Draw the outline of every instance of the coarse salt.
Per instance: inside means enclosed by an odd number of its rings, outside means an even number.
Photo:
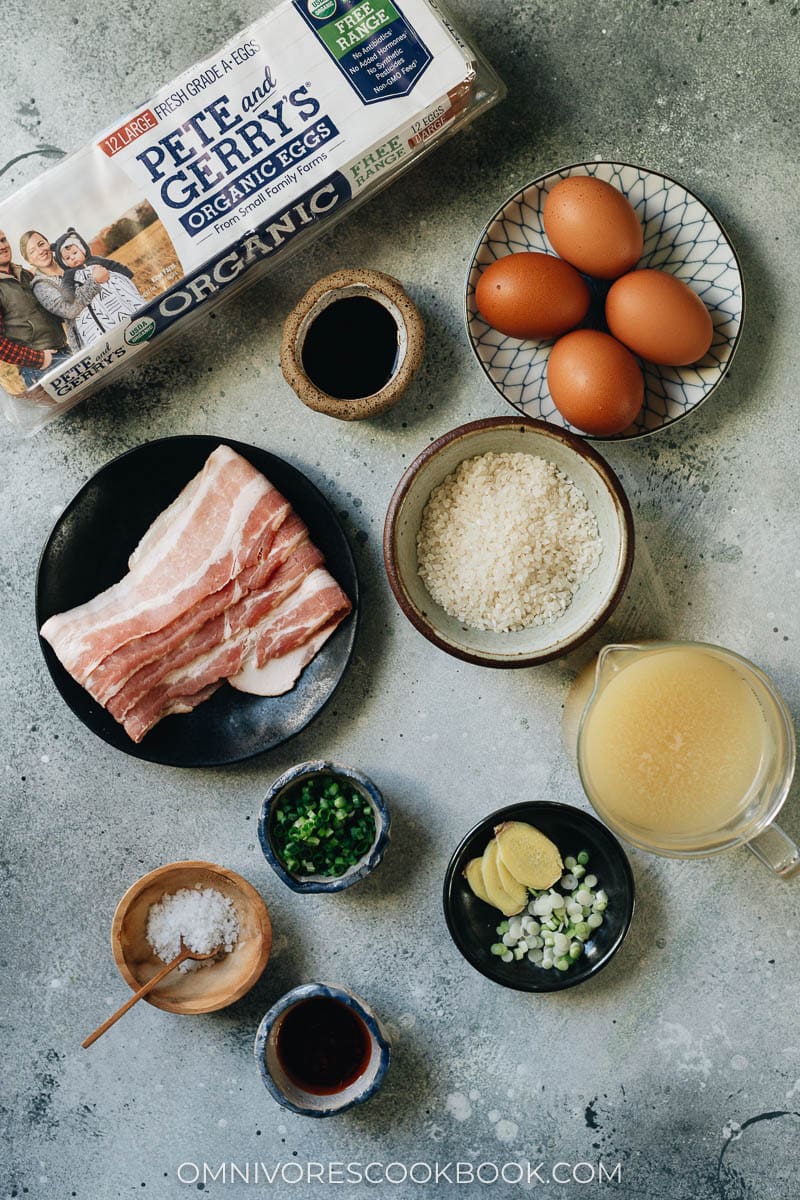
[[[231,953],[238,939],[240,930],[235,908],[231,900],[215,889],[198,884],[192,889],[184,888],[174,893],[165,895],[149,909],[146,928],[146,937],[154,953],[165,962],[173,961],[180,953],[183,946],[199,954],[209,954],[218,946],[221,953]],[[183,973],[211,963],[186,959],[177,969]]]

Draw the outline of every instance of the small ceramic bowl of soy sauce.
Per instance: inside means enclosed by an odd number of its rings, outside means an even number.
[[[262,1019],[256,1036],[254,1050],[257,1065],[264,1085],[280,1105],[300,1115],[320,1118],[342,1112],[369,1099],[380,1087],[389,1065],[391,1050],[389,1038],[379,1019],[367,1003],[348,988],[326,983],[311,983],[296,987],[279,999]]]
[[[390,837],[390,814],[380,790],[369,778],[357,769],[327,760],[314,760],[294,765],[274,781],[263,800],[258,823],[258,834],[262,852],[272,868],[285,885],[297,893],[340,892],[365,878],[382,862]],[[289,869],[281,856],[277,832],[280,811],[284,801],[308,780],[333,780],[357,793],[371,813],[374,827],[371,843],[357,860],[336,875],[297,872]]]
[[[392,407],[405,391],[422,362],[425,345],[425,328],[419,311],[398,280],[386,274],[368,269],[345,269],[330,274],[313,285],[286,318],[279,359],[285,379],[307,407],[336,419],[353,420],[371,417]]]

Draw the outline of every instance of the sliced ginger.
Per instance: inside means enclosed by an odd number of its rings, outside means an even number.
[[[559,851],[553,842],[534,827],[524,822],[510,821],[495,827],[495,836],[488,844],[482,857],[469,860],[463,873],[469,887],[478,898],[498,909],[506,916],[513,916],[522,911],[528,900],[528,889],[545,890],[551,887],[560,877],[564,869]]]
[[[501,885],[507,893],[514,895],[519,885],[520,881],[513,876],[504,863],[498,849],[497,860],[497,869]]]
[[[469,861],[464,869],[463,873],[470,888],[475,895],[487,904],[492,904],[483,883],[482,868],[482,859],[478,857]]]
[[[490,904],[501,911],[504,916],[511,916],[520,912],[525,908],[528,898],[527,888],[512,878],[511,881],[514,886],[513,891],[507,892],[501,881],[497,865],[498,853],[498,843],[495,837],[488,843],[482,859],[482,882]]]
[[[495,838],[501,863],[510,875],[526,887],[541,890],[550,888],[559,878],[563,871],[563,863],[558,849],[552,841],[532,826],[523,822],[509,821],[495,828]]]

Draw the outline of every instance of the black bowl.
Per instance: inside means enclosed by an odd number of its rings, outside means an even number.
[[[443,897],[445,919],[456,946],[473,967],[493,982],[519,991],[548,992],[561,990],[577,985],[599,972],[614,955],[627,934],[634,910],[634,883],[629,861],[619,842],[603,824],[584,811],[568,805],[543,801],[522,803],[500,809],[485,818],[464,837],[450,860],[445,877]],[[463,876],[463,869],[469,860],[482,854],[497,825],[508,820],[528,822],[553,841],[564,858],[586,850],[590,856],[587,873],[597,875],[599,885],[609,895],[603,923],[584,946],[584,953],[568,970],[546,969],[524,960],[505,963],[490,952],[491,945],[500,940],[495,929],[504,918],[499,911],[476,897]]]
[[[158,514],[167,507],[220,443],[228,445],[269,478],[307,524],[312,539],[324,554],[328,570],[350,598],[354,611],[331,636],[288,694],[277,697],[261,697],[237,691],[226,684],[193,712],[166,717],[136,745],[117,722],[66,671],[49,645],[40,638],[43,654],[57,689],[77,717],[105,742],[137,758],[165,765],[188,767],[219,766],[243,760],[280,745],[305,727],[323,708],[340,682],[352,653],[356,630],[358,580],[352,552],[337,516],[325,497],[297,468],[265,450],[220,437],[199,435],[166,438],[139,445],[107,464],[86,482],[58,519],[41,555],[37,579],[36,598],[37,629],[52,615],[85,602],[124,576],[130,553]]]

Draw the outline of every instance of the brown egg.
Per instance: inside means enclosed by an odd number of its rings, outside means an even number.
[[[509,336],[522,339],[557,337],[581,322],[589,307],[590,295],[586,283],[572,267],[554,256],[533,252],[512,253],[497,260],[482,272],[476,288],[476,302],[481,315],[492,327]]]
[[[713,326],[710,314],[700,297],[683,281],[665,271],[644,269],[632,273],[614,283],[606,298],[606,319],[612,334],[641,357],[656,364],[678,366],[697,362],[707,354],[713,335]]]
[[[641,409],[644,397],[644,381],[641,369],[631,354],[609,334],[591,330],[577,330],[559,339],[550,352],[547,371],[547,380],[551,396],[562,417],[584,432],[600,436],[609,436],[623,431],[632,423]]]
[[[543,211],[543,220],[546,234],[556,252],[580,271],[597,278],[616,279],[634,266],[641,256],[643,247],[643,230],[635,211],[623,194],[610,184],[591,176],[571,176],[559,182],[548,194]]]

